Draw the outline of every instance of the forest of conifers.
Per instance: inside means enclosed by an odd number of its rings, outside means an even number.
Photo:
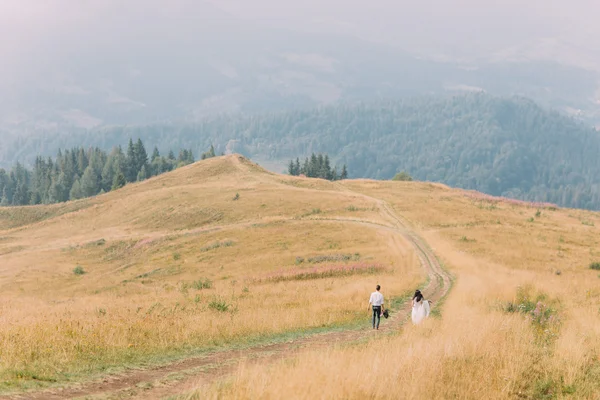
[[[140,137],[147,143],[163,151],[173,146],[192,149],[196,154],[214,144],[217,152],[238,152],[255,159],[281,162],[281,173],[290,158],[304,158],[314,152],[329,153],[332,168],[347,165],[352,177],[391,179],[398,171],[407,171],[414,179],[442,182],[452,186],[478,190],[491,194],[530,200],[550,202],[569,207],[600,209],[600,135],[597,131],[555,111],[544,110],[530,100],[519,98],[499,98],[479,93],[445,98],[420,98],[362,104],[342,104],[306,110],[257,115],[223,115],[192,123],[170,123],[133,127],[112,127],[89,132],[67,132],[30,136],[1,147],[0,162],[7,160],[9,153],[23,155],[56,152],[57,147],[90,146],[108,147],[121,142],[123,137]]]
[[[78,147],[59,152],[55,159],[38,156],[31,170],[18,163],[9,171],[0,168],[0,206],[50,204],[89,197],[123,187],[126,183],[140,181],[194,162],[193,152],[189,150],[181,150],[177,159],[171,150],[167,157],[161,156],[156,147],[149,159],[143,143],[139,138],[135,143],[130,139],[126,153],[123,152],[120,146],[116,146],[109,154],[98,148],[88,148]],[[208,152],[203,154],[203,158],[215,156],[213,148]]]

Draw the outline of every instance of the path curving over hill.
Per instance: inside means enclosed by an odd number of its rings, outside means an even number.
[[[330,332],[311,335],[287,342],[250,347],[240,350],[230,350],[216,351],[163,366],[142,370],[133,370],[120,375],[110,376],[101,381],[90,382],[68,388],[47,390],[39,392],[0,397],[0,399],[42,399],[46,400],[88,397],[153,399],[183,393],[200,384],[212,383],[234,372],[240,362],[266,363],[293,356],[302,350],[316,349],[333,345],[352,342],[373,336],[374,332],[368,326],[364,328]],[[443,269],[435,255],[428,246],[393,209],[390,205],[383,200],[353,192],[351,193],[368,198],[377,203],[381,214],[386,223],[382,224],[364,220],[337,218],[331,221],[374,226],[380,229],[391,230],[400,235],[413,246],[423,269],[427,272],[429,279],[424,291],[425,296],[437,303],[448,294],[452,283],[449,273]],[[411,310],[410,304],[406,302],[401,309],[396,310],[380,329],[380,334],[398,329],[406,322]],[[173,379],[174,374],[179,377]]]

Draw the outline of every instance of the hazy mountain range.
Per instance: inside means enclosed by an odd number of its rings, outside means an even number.
[[[210,114],[238,111],[255,112],[301,108],[341,101],[365,100],[485,90],[497,95],[524,95],[595,124],[598,120],[597,89],[600,60],[590,41],[577,46],[562,44],[572,38],[553,25],[558,15],[541,18],[531,5],[521,5],[521,13],[509,15],[504,7],[462,1],[450,8],[449,2],[434,1],[430,6],[377,1],[367,6],[363,2],[330,0],[326,2],[223,1],[216,4],[200,1],[112,1],[72,2],[55,0],[40,4],[31,0],[13,4],[1,4],[0,34],[10,39],[0,44],[3,63],[0,67],[0,135],[27,135],[67,127],[90,128],[105,125],[146,123],[169,120],[195,120]],[[434,5],[437,13],[426,12]]]

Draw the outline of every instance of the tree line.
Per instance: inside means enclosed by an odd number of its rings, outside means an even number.
[[[71,149],[59,150],[55,159],[38,156],[30,170],[18,162],[11,170],[0,169],[0,206],[50,204],[90,197],[120,188],[130,182],[142,181],[153,176],[164,173],[194,162],[193,152],[188,149],[182,149],[177,156],[170,150],[166,156],[162,156],[156,146],[149,157],[141,138],[135,142],[130,139],[125,153],[120,146],[115,147],[108,153],[96,147],[92,148],[75,147]],[[214,157],[214,147],[203,155],[202,159]]]
[[[331,168],[331,163],[328,154],[318,154],[312,153],[310,157],[306,157],[301,166],[299,158],[294,161],[293,159],[288,162],[288,175],[297,176],[303,175],[312,178],[319,178],[334,181],[348,179],[348,174],[346,165],[344,164],[340,171],[338,172],[336,167]]]
[[[107,143],[121,143],[122,138],[140,137],[163,151],[171,147],[189,148],[199,155],[213,144],[216,152],[235,152],[251,158],[284,164],[300,155],[319,151],[327,154],[336,165],[346,164],[353,176],[387,180],[403,170],[416,180],[440,182],[456,187],[477,190],[490,194],[526,200],[548,202],[569,207],[600,209],[600,132],[557,112],[544,109],[524,98],[504,98],[483,94],[468,94],[458,96],[417,98],[349,104],[342,103],[316,108],[255,115],[232,114],[215,116],[191,123],[158,123],[145,126],[119,126],[84,132],[65,132],[15,136],[0,143],[0,159],[25,159],[26,155],[54,154],[57,149],[79,145],[103,147]]]

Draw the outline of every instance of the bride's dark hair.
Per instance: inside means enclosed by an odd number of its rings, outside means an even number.
[[[423,296],[420,290],[416,290],[414,296],[413,295],[413,300],[417,299],[417,302],[421,301],[423,298]]]

